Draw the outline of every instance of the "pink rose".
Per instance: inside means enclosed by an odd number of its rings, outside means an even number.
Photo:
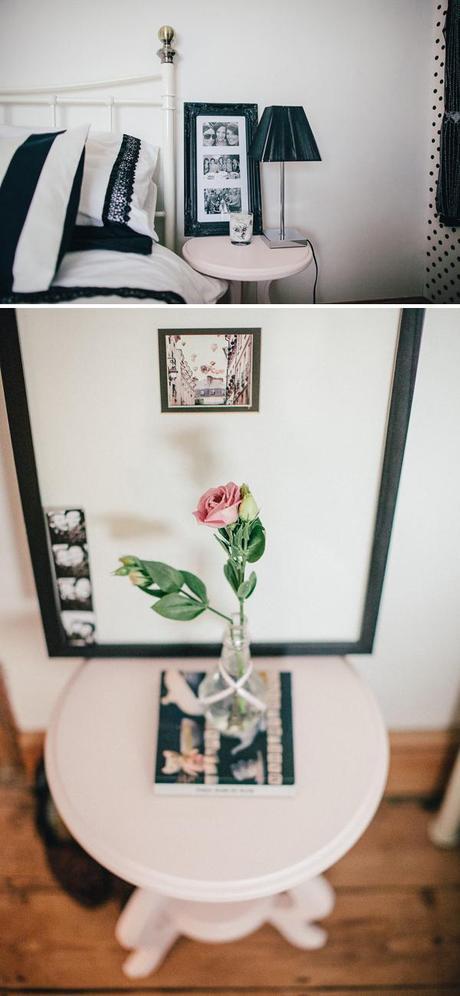
[[[237,521],[238,517],[238,508],[241,501],[241,488],[232,481],[224,485],[208,489],[199,499],[197,511],[192,512],[198,523],[207,525],[215,529],[225,527]]]

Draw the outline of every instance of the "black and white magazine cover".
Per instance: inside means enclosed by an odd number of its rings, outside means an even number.
[[[157,746],[155,765],[155,791],[162,794],[181,795],[287,795],[295,792],[292,715],[291,674],[287,672],[258,672],[267,685],[267,710],[256,732],[244,735],[240,739],[222,735],[205,719],[198,697],[198,687],[205,672],[184,672],[170,669],[162,672],[161,677]]]

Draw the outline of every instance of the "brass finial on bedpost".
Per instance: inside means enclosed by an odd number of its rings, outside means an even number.
[[[162,47],[157,53],[162,64],[167,63],[173,63],[176,52],[175,51],[171,44],[174,37],[174,29],[168,25],[163,25],[158,32],[158,37],[162,44]]]

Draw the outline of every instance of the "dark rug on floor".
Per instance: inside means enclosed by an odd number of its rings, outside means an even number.
[[[111,873],[91,857],[73,838],[61,818],[55,806],[49,789],[43,759],[37,766],[34,790],[36,803],[35,816],[36,827],[44,847],[49,868],[62,889],[83,906],[93,908],[101,905],[110,899],[114,898],[124,905],[133,890],[132,886]]]

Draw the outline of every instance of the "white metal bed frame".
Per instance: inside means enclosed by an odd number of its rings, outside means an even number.
[[[114,109],[119,106],[162,108],[163,138],[161,149],[163,173],[163,182],[162,189],[164,210],[156,211],[155,216],[164,218],[164,240],[166,247],[174,251],[175,247],[176,227],[175,150],[175,72],[174,61],[175,51],[172,45],[175,30],[167,24],[158,31],[158,37],[162,44],[157,54],[161,63],[160,74],[139,76],[59,86],[51,86],[22,89],[0,89],[0,106],[49,106],[51,118],[50,125],[54,128],[58,127],[57,121],[58,107],[64,106],[83,107],[107,107],[109,131],[114,131]],[[99,97],[64,96],[79,91],[115,88],[119,86],[158,82],[161,86],[161,100],[154,100],[122,97],[117,97],[112,94]]]

